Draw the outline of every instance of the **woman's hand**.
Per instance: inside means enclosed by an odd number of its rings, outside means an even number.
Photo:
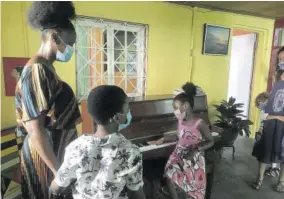
[[[195,154],[199,151],[198,148],[199,147],[193,147],[188,149],[183,157],[183,158],[188,160],[192,159]]]

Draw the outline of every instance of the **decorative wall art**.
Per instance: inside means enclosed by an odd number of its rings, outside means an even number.
[[[206,24],[204,26],[204,33],[203,50],[203,54],[210,55],[227,55],[228,53],[229,44],[230,34],[230,28],[223,27],[214,25]]]
[[[23,58],[7,57],[3,57],[3,70],[4,74],[5,90],[6,96],[15,96],[15,89],[17,78],[18,72],[15,70],[13,70],[17,67],[24,67],[28,61],[30,59],[28,58]]]

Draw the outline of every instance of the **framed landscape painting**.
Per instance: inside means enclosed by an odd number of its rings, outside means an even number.
[[[212,55],[227,55],[228,53],[229,44],[230,34],[230,28],[223,27],[214,25],[206,24],[204,26],[204,33],[203,50],[203,54]]]

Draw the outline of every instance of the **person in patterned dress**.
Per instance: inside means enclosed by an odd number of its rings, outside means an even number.
[[[206,183],[205,160],[203,151],[213,146],[214,142],[208,126],[200,118],[196,118],[193,114],[194,101],[194,97],[196,94],[196,88],[194,84],[190,83],[186,83],[183,87],[183,92],[176,96],[173,102],[174,112],[178,120],[178,128],[177,130],[178,134],[175,138],[171,137],[163,137],[156,142],[158,145],[169,141],[171,142],[178,139],[176,147],[172,154],[170,156],[165,169],[165,176],[166,176],[170,193],[173,199],[179,199],[175,187],[177,186],[187,194],[189,198],[198,199],[204,199],[206,188]]]
[[[142,163],[142,155],[138,147],[125,138],[122,134],[117,133],[122,129],[127,127],[131,121],[131,113],[129,107],[129,101],[124,91],[117,86],[105,85],[94,89],[89,93],[88,100],[88,110],[93,119],[93,123],[96,128],[95,132],[88,134],[84,134],[71,143],[67,146],[63,163],[57,173],[50,190],[55,194],[59,194],[73,183],[75,183],[73,190],[73,195],[74,199],[128,199],[127,191],[132,199],[145,199],[143,188]]]
[[[67,62],[70,60],[73,53],[73,48],[76,38],[75,28],[70,20],[75,17],[75,10],[72,2],[67,1],[63,2],[58,1],[48,2],[39,1],[33,3],[28,12],[28,21],[33,29],[41,30],[41,45],[38,51],[25,65],[15,91],[15,98],[17,122],[23,125],[27,133],[23,143],[21,154],[22,188],[22,199],[48,199],[56,197],[49,194],[49,187],[52,180],[56,174],[63,159],[65,147],[77,137],[76,124],[81,123],[81,116],[76,98],[70,86],[58,76],[53,65],[54,61]],[[64,198],[72,198],[72,196],[67,196]]]

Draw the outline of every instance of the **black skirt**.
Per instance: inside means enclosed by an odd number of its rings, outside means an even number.
[[[269,164],[274,163],[283,163],[284,161],[284,148],[283,144],[284,134],[284,122],[281,121],[276,119],[272,119],[274,120],[265,120],[264,123],[263,132],[261,138],[255,143],[252,154],[260,162]]]

